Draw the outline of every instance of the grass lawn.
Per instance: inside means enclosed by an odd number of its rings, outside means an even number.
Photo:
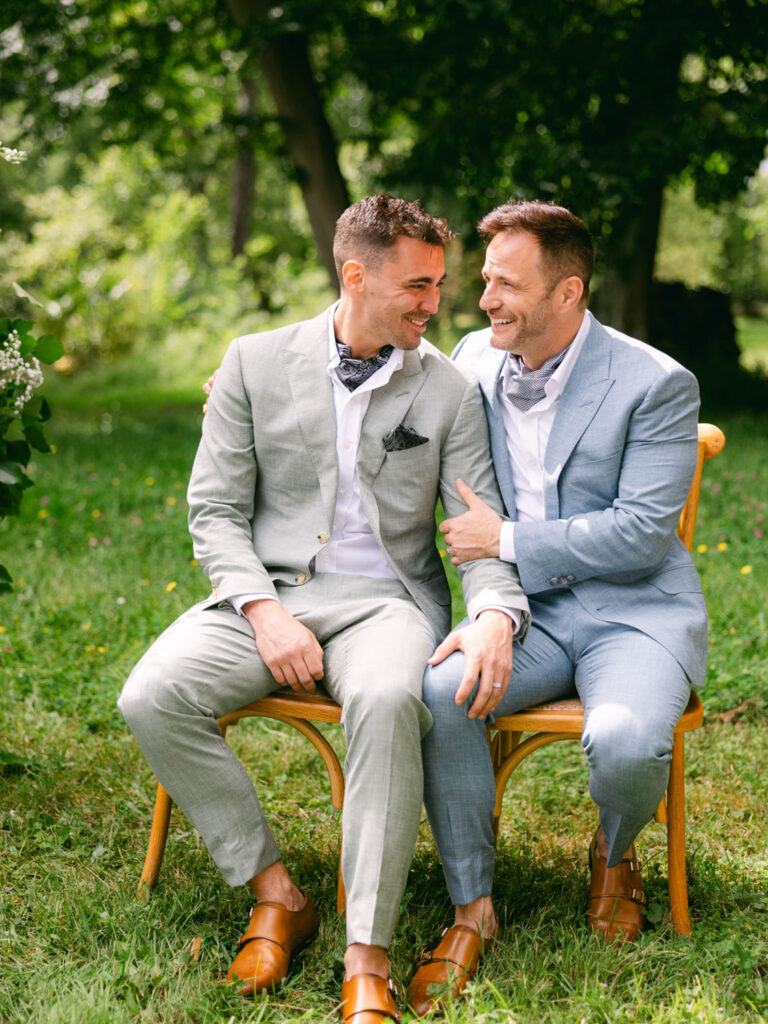
[[[342,974],[343,924],[334,914],[339,824],[318,757],[304,740],[275,723],[243,722],[230,737],[256,778],[288,864],[322,912],[322,931],[279,994],[245,1002],[220,984],[248,915],[248,895],[225,886],[189,823],[175,811],[160,883],[149,901],[136,900],[153,802],[153,778],[114,707],[123,679],[154,636],[181,611],[208,592],[186,530],[185,486],[199,431],[200,404],[190,391],[172,396],[152,374],[138,397],[120,384],[92,378],[55,385],[56,412],[48,432],[57,452],[38,458],[20,519],[0,523],[1,558],[16,578],[16,592],[0,601],[0,1021],[45,1023],[333,1021]],[[768,761],[768,615],[766,611],[768,468],[765,452],[768,417],[719,420],[728,438],[725,451],[705,472],[695,556],[706,590],[712,621],[705,727],[688,737],[688,868],[693,938],[676,939],[669,923],[663,827],[648,826],[641,845],[653,928],[634,946],[619,949],[602,946],[585,928],[586,848],[595,822],[579,746],[560,743],[536,754],[509,787],[499,846],[496,889],[503,933],[467,1000],[448,1009],[450,1021],[578,1022],[763,1021],[768,1015],[768,859],[765,766]],[[450,912],[428,825],[424,824],[393,948],[394,974],[406,984],[420,949],[434,942]]]

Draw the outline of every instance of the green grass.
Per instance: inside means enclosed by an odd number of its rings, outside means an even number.
[[[333,1021],[343,967],[343,924],[334,913],[339,824],[319,760],[305,741],[281,726],[253,721],[237,726],[230,739],[255,776],[290,868],[321,910],[322,932],[280,993],[248,1003],[220,984],[247,915],[248,896],[223,884],[189,822],[175,812],[159,886],[148,902],[136,898],[153,802],[152,777],[114,706],[128,670],[165,624],[207,591],[186,531],[185,486],[199,431],[199,404],[192,384],[171,398],[154,376],[135,393],[118,371],[110,385],[84,377],[55,386],[58,408],[48,431],[57,453],[38,457],[21,519],[0,523],[2,559],[16,577],[17,592],[0,599],[0,886],[0,1021],[48,1023]],[[614,949],[599,944],[585,928],[586,848],[594,824],[583,757],[577,745],[558,744],[537,753],[509,786],[499,845],[496,889],[504,934],[466,1000],[447,1011],[450,1021],[576,1022],[761,1021],[768,1015],[768,828],[765,809],[765,765],[768,758],[768,625],[766,619],[768,468],[764,452],[768,418],[732,418],[721,422],[728,439],[725,452],[705,470],[696,552],[712,619],[705,727],[688,738],[688,866],[693,932],[690,941],[674,937],[669,922],[663,828],[652,824],[641,837],[649,901],[658,924],[633,947]],[[424,824],[392,952],[395,977],[406,984],[420,949],[434,941],[450,912],[431,836]],[[190,956],[194,939],[201,939],[199,960]]]

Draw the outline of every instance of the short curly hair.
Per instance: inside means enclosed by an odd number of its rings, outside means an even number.
[[[358,258],[374,271],[384,262],[386,250],[390,248],[402,237],[414,238],[430,245],[444,247],[448,245],[453,236],[445,220],[433,217],[424,210],[418,200],[411,202],[386,194],[375,194],[362,199],[345,210],[336,222],[333,250],[337,274],[341,283],[343,265],[349,258]]]

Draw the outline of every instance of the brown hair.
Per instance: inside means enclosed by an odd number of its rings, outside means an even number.
[[[584,284],[584,299],[587,298],[595,260],[592,239],[588,228],[578,217],[565,208],[550,202],[510,200],[484,216],[478,224],[478,232],[486,242],[502,232],[527,232],[535,237],[539,245],[544,266],[551,274],[550,283],[552,287],[565,276],[578,276]]]
[[[434,246],[446,247],[453,236],[445,220],[433,217],[424,211],[418,200],[411,202],[386,194],[376,194],[365,198],[346,209],[337,220],[334,238],[333,253],[338,276],[341,283],[343,265],[349,258],[358,258],[375,271],[384,261],[386,250],[392,247],[400,237],[413,238]]]

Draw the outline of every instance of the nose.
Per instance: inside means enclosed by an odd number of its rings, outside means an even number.
[[[420,304],[420,309],[431,315],[437,313],[439,307],[440,295],[440,285],[433,285],[424,289]]]
[[[484,290],[479,301],[479,308],[486,311],[493,309],[498,305],[498,301],[496,297],[491,283],[489,281],[485,286]]]

